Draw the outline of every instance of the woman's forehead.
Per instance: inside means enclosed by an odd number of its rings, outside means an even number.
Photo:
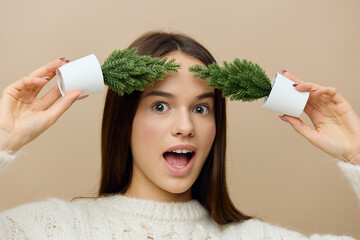
[[[184,53],[180,51],[172,51],[162,56],[162,58],[167,57],[169,61],[171,59],[176,59],[176,62],[186,65],[190,64],[190,66],[193,65],[200,64],[204,64],[201,60],[195,57],[188,54]],[[183,67],[182,65],[181,67]]]
[[[174,96],[197,96],[206,93],[215,93],[214,88],[208,86],[208,81],[203,80],[199,78],[194,78],[192,73],[186,74],[177,73],[172,76],[164,77],[164,80],[155,81],[153,86],[149,86],[151,85],[146,86],[144,91],[142,93],[143,96],[151,92],[162,92],[171,94]]]
[[[196,58],[180,52],[172,52],[166,55],[169,59],[176,59],[176,62],[181,64],[181,68],[175,73],[165,75],[163,80],[155,80],[153,86],[146,86],[145,91],[143,92],[147,92],[156,90],[160,90],[174,92],[194,91],[195,92],[212,92],[215,90],[208,86],[208,81],[198,78],[194,78],[194,73],[189,72],[189,67],[195,65],[200,64],[204,64]]]

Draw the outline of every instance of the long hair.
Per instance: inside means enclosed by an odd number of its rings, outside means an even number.
[[[132,130],[132,124],[139,101],[141,92],[135,92],[121,96],[108,88],[103,115],[101,142],[102,170],[99,192],[99,196],[105,196],[110,194],[125,193],[128,188],[131,181],[133,168],[130,141]],[[227,188],[226,177],[226,110],[225,99],[222,97],[221,92],[215,89],[214,107],[215,111],[216,135],[211,150],[197,179],[192,187],[192,198],[197,200],[207,209],[214,220],[219,224],[224,224],[249,219],[249,217],[241,213],[234,205],[230,199]],[[149,32],[139,38],[132,43],[128,48],[138,47],[138,55],[149,55],[153,57],[161,57],[170,52],[174,51],[178,51],[198,59],[206,65],[212,64],[215,60],[208,50],[191,38],[182,34],[158,32]]]

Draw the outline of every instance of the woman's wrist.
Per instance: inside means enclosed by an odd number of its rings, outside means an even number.
[[[350,163],[354,165],[360,165],[360,152],[358,153],[349,154],[349,156],[347,156],[340,160],[342,160],[342,161]]]
[[[13,144],[14,141],[11,141],[8,136],[3,136],[6,134],[0,134],[0,152],[5,152],[11,155],[15,155],[17,151],[20,147],[16,147],[16,144]]]
[[[16,153],[16,151],[15,151],[11,148],[10,147],[6,147],[6,145],[2,145],[0,142],[0,152],[4,152],[7,153],[11,155],[15,155]]]
[[[355,165],[360,165],[360,156],[352,160],[350,160],[350,164],[351,163]]]

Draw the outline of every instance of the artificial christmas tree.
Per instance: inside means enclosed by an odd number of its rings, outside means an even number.
[[[223,67],[220,67],[217,63],[213,63],[208,66],[202,65],[190,66],[189,71],[194,72],[196,77],[209,81],[209,85],[217,89],[221,90],[224,97],[229,97],[230,100],[253,101],[265,97],[263,107],[276,111],[283,114],[299,117],[305,106],[309,96],[309,92],[298,92],[292,85],[294,82],[278,73],[276,75],[272,82],[270,80],[263,69],[259,65],[247,60],[236,59],[231,63],[224,61]]]
[[[181,65],[176,63],[174,59],[167,61],[167,58],[155,58],[148,56],[141,56],[137,54],[137,48],[130,49],[116,50],[112,52],[101,67],[96,57],[92,54],[69,63],[57,69],[57,78],[60,91],[64,95],[68,92],[74,90],[81,90],[87,94],[91,93],[102,92],[104,88],[104,84],[120,95],[125,93],[129,94],[133,91],[143,91],[146,85],[152,85],[154,80],[162,80],[165,74],[176,72]]]
[[[167,73],[172,73],[177,71],[181,64],[176,64],[174,59],[167,61],[166,57],[162,59],[148,56],[139,56],[137,53],[137,47],[129,50],[127,49],[113,51],[108,58],[107,58],[102,66],[102,70],[105,84],[118,93],[119,95],[128,94],[135,90],[142,91],[144,90],[145,85],[152,85],[154,80],[162,80],[164,75]]]
[[[203,65],[190,66],[189,71],[194,72],[196,77],[200,77],[201,79],[209,81],[209,85],[222,91],[223,97],[229,97],[230,100],[253,101],[265,97],[269,95],[272,89],[270,80],[260,66],[251,62],[252,61],[235,59],[232,63],[224,62],[224,66],[220,67],[217,63],[212,63],[207,67]]]

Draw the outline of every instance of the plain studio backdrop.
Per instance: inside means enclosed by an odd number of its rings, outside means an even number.
[[[72,60],[94,53],[102,64],[105,59],[113,50],[126,48],[135,38],[150,30],[160,30],[182,32],[194,37],[211,51],[219,63],[237,58],[244,58],[254,61],[263,67],[270,78],[283,69],[290,71],[305,81],[315,82],[321,85],[336,87],[360,115],[360,78],[358,72],[360,65],[360,1],[356,0],[307,0],[303,1],[291,0],[251,0],[225,1],[203,0],[199,1],[147,0],[124,1],[24,0],[0,0],[0,49],[1,55],[0,90],[53,59],[64,56]],[[232,198],[238,208],[246,214],[259,217],[265,221],[308,234],[317,233],[346,234],[360,239],[360,216],[359,203],[345,178],[336,165],[336,160],[314,147],[292,129],[290,125],[280,120],[277,113],[262,109],[262,100],[250,103],[228,102],[228,181]],[[22,204],[54,197],[70,200],[78,196],[95,196],[98,187],[100,172],[100,130],[105,91],[75,103],[52,127],[37,139],[22,149],[22,154],[0,177],[0,211]],[[54,78],[45,90],[55,85]],[[309,123],[304,113],[300,118]]]

